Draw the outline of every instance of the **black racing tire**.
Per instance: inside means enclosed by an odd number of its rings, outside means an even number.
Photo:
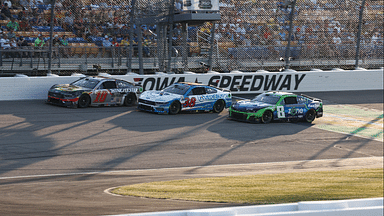
[[[180,112],[181,106],[180,102],[176,101],[174,101],[174,103],[173,101],[169,107],[169,114],[174,115]]]
[[[265,111],[262,115],[261,120],[264,124],[267,124],[271,122],[273,117],[273,113],[269,110]]]
[[[91,102],[91,99],[89,95],[88,94],[84,94],[82,95],[81,95],[78,101],[78,107],[81,108],[85,108],[89,106]]]
[[[308,110],[305,116],[305,121],[309,123],[310,123],[314,121],[316,117],[316,113],[315,110],[311,109],[309,110]]]
[[[213,107],[213,112],[218,113],[222,112],[225,106],[225,102],[223,100],[219,100],[217,101],[216,101]]]
[[[131,94],[126,95],[124,101],[124,106],[133,106],[136,102],[136,97],[135,95],[131,93]]]

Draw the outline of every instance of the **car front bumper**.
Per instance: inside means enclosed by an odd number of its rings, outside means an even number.
[[[46,102],[50,104],[66,107],[77,107],[78,102],[78,98],[67,99],[59,98],[51,96],[48,96],[48,98]]]
[[[259,123],[261,120],[261,118],[254,115],[256,113],[249,113],[239,112],[232,109],[230,109],[229,112],[229,119],[235,120],[238,121],[253,123]]]

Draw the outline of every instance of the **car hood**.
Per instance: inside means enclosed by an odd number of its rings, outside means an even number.
[[[180,99],[183,97],[182,95],[174,94],[166,92],[160,91],[145,91],[140,95],[140,99],[148,100],[158,102],[166,102],[171,101],[176,99]]]
[[[273,104],[271,104],[260,102],[248,100],[245,100],[237,102],[231,107],[236,110],[245,112],[250,111],[256,111],[263,108],[271,106],[273,106]]]
[[[50,90],[52,92],[69,92],[84,91],[88,91],[92,89],[76,86],[68,84],[58,84],[53,86],[52,86]]]

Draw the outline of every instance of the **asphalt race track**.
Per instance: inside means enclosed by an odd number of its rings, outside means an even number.
[[[177,115],[160,115],[136,111],[135,107],[101,107],[81,109],[70,109],[45,104],[41,99],[28,101],[0,101],[0,215],[105,215],[227,206],[232,204],[207,203],[115,196],[105,192],[108,188],[137,183],[164,180],[263,172],[285,172],[289,170],[312,170],[319,167],[335,169],[341,166],[352,167],[359,163],[369,166],[372,161],[383,156],[383,142],[319,129],[308,123],[289,123],[251,124],[228,120],[226,110],[219,114],[209,113],[184,113]],[[351,104],[372,109],[383,110],[383,91],[379,91],[311,93],[307,94],[323,99],[324,104]]]

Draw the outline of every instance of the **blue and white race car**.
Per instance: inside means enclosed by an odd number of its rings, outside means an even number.
[[[138,102],[138,109],[151,112],[169,114],[176,114],[182,111],[196,111],[200,110],[205,111],[212,111],[218,113],[222,112],[224,108],[229,108],[232,104],[232,96],[230,90],[222,89],[216,87],[203,85],[202,84],[185,82],[178,82],[180,83],[175,83],[160,91],[152,90],[154,91],[146,91],[140,95]]]

